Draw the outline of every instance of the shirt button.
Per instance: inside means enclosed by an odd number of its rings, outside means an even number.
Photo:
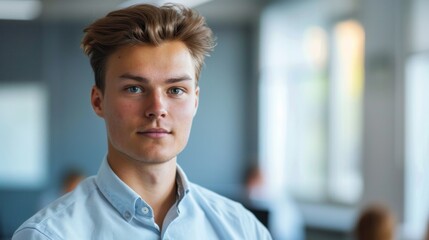
[[[128,211],[127,210],[124,214],[124,219],[125,217],[128,221],[131,217],[131,213]]]
[[[145,215],[149,213],[149,208],[147,207],[142,207],[142,209],[141,209],[143,214],[145,214]]]

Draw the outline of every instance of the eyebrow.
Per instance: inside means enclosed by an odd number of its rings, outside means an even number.
[[[124,80],[129,79],[144,83],[149,83],[150,81],[146,78],[141,76],[135,75],[128,73],[124,73],[126,74],[122,74],[119,78]],[[185,81],[189,81],[193,79],[188,75],[186,73],[185,75],[177,77],[168,78],[165,82],[168,83],[175,83]]]

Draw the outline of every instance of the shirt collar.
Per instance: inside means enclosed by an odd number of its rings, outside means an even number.
[[[132,189],[119,178],[113,171],[109,165],[106,156],[103,160],[99,170],[96,178],[96,182],[99,188],[102,193],[112,205],[121,215],[125,220],[129,222],[136,214],[135,209],[141,206],[138,205],[147,205],[136,192]],[[178,164],[177,169],[176,180],[177,186],[178,202],[180,202],[183,198],[189,191],[189,182],[186,175],[182,169]]]
[[[186,175],[183,170],[178,164],[177,167],[176,182],[177,184],[178,200],[181,201],[185,195],[189,192],[189,182]]]
[[[123,217],[126,221],[130,221],[134,217],[135,211],[136,202],[140,199],[140,196],[121,180],[113,171],[110,167],[107,161],[107,157],[105,157],[102,162],[101,166],[99,170],[96,178],[96,182],[100,190],[103,194],[113,206]]]

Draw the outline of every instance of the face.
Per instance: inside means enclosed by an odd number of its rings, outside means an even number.
[[[187,48],[181,41],[170,41],[157,46],[137,45],[121,47],[107,59],[105,81],[105,89],[103,94],[99,88],[93,87],[91,99],[94,111],[105,120],[108,138],[108,148],[109,162],[113,159],[127,159],[152,164],[157,164],[173,160],[183,150],[188,140],[193,119],[198,106],[199,89],[196,85],[195,70],[192,58]]]

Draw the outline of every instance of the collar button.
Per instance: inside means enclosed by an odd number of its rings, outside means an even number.
[[[149,208],[147,207],[142,207],[141,210],[144,215],[147,215],[149,212]]]

